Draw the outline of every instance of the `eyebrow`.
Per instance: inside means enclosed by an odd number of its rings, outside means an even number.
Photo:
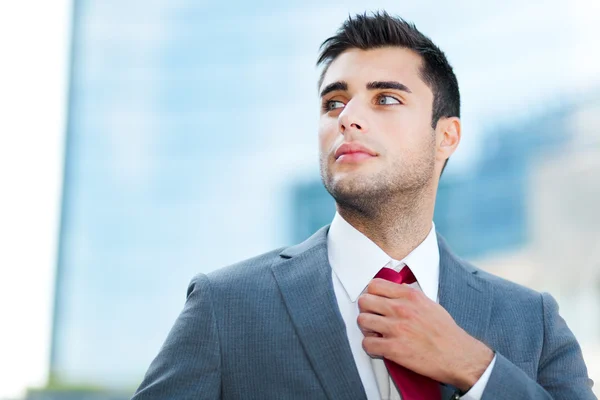
[[[348,90],[348,86],[347,82],[343,81],[338,81],[327,85],[320,93],[320,97],[323,97],[329,93],[335,91],[346,91]]]
[[[405,85],[399,82],[395,81],[373,81],[375,82],[370,82],[366,84],[367,89],[371,90],[382,89],[393,89],[403,91],[409,93],[413,92]]]
[[[399,82],[395,81],[375,81],[367,83],[366,88],[370,90],[393,89],[403,91],[409,93],[413,92],[405,85]],[[335,91],[348,91],[348,86],[347,82],[343,81],[338,81],[327,85],[320,93],[320,97],[324,97],[329,93]]]

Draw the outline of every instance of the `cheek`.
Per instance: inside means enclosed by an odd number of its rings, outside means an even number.
[[[409,143],[412,132],[411,124],[409,119],[398,115],[395,115],[380,119],[370,127],[379,133],[378,138],[387,150],[393,153],[397,153],[409,146]]]
[[[395,149],[394,152],[400,152],[406,155],[411,152],[419,150],[423,145],[425,141],[430,142],[430,131],[429,124],[425,122],[414,113],[408,112],[395,114],[392,118],[382,119],[378,121],[378,131],[385,132],[385,139],[390,149]]]
[[[322,118],[319,123],[318,135],[319,139],[319,147],[322,153],[328,151],[331,147],[337,136],[337,121],[333,119],[329,118]]]

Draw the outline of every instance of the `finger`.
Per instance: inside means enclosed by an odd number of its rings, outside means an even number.
[[[390,310],[389,299],[384,297],[374,295],[366,293],[359,296],[358,301],[359,312],[367,312],[375,314],[384,315],[389,315]]]
[[[387,354],[387,349],[389,346],[389,340],[381,337],[365,337],[362,342],[362,346],[365,352],[372,357],[385,357],[385,354]]]
[[[363,332],[375,332],[380,335],[367,335],[369,336],[386,336],[390,332],[389,319],[385,317],[369,313],[360,313],[357,319],[358,325]]]
[[[376,278],[371,281],[367,287],[367,293],[382,297],[393,299],[406,298],[410,298],[414,297],[417,293],[421,293],[419,289],[411,287],[406,284],[400,284],[388,281],[380,278]]]
[[[368,294],[363,294],[358,298],[359,312],[388,317],[394,317],[405,318],[411,315],[411,310],[420,306],[418,302],[410,302],[403,299],[391,299],[384,297]]]
[[[365,337],[381,337],[383,336],[379,333],[373,331],[367,330],[361,328],[361,331]]]

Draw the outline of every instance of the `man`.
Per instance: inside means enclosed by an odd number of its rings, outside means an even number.
[[[579,345],[560,316],[555,299],[482,272],[455,256],[437,233],[432,222],[438,181],[447,161],[459,144],[461,133],[459,89],[455,75],[443,52],[412,25],[383,13],[350,17],[334,36],[324,41],[318,64],[324,66],[319,85],[321,104],[319,132],[321,174],[325,186],[336,202],[337,212],[332,223],[299,245],[279,249],[210,274],[196,276],[189,285],[187,303],[133,399],[427,399],[454,398],[477,399],[595,399]]]

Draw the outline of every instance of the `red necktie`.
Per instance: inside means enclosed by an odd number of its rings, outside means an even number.
[[[420,375],[415,372],[397,364],[390,360],[384,358],[384,362],[391,377],[399,391],[403,400],[435,400],[440,399],[441,395],[439,383],[428,377]],[[380,270],[375,277],[394,282],[400,284],[404,283],[409,284],[416,282],[416,278],[407,265],[399,273],[392,269],[385,267]]]

